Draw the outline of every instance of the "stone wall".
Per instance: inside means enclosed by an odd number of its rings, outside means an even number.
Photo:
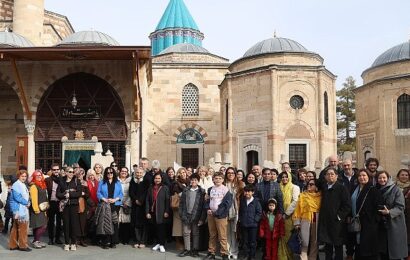
[[[153,61],[153,81],[148,91],[148,97],[147,120],[148,122],[146,127],[147,135],[147,155],[150,160],[157,159],[161,162],[162,169],[173,165],[173,161],[181,163],[178,153],[178,149],[176,141],[179,134],[186,128],[193,128],[202,134],[205,140],[203,155],[205,164],[213,157],[215,152],[220,151],[220,98],[218,86],[222,81],[227,70],[227,65],[217,64],[213,66],[198,63],[194,64],[171,64],[173,63],[161,64],[156,57]],[[194,84],[199,90],[199,116],[187,117],[182,117],[182,88],[190,83]],[[163,58],[160,60],[173,60],[173,58]],[[182,60],[188,60],[184,56]],[[219,61],[227,62],[224,59]]]

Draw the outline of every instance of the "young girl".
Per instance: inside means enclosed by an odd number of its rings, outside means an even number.
[[[278,213],[276,209],[277,207],[277,201],[272,198],[268,200],[268,210],[263,216],[261,221],[259,230],[259,234],[261,238],[265,239],[265,247],[266,249],[264,259],[267,260],[278,260],[278,245],[279,239],[285,235],[284,225],[284,221],[280,213]]]

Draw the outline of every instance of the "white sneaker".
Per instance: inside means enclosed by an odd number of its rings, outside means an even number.
[[[156,251],[160,248],[160,244],[158,244],[151,249],[155,251]]]
[[[71,251],[76,251],[76,245],[74,244],[72,245],[71,246]]]
[[[64,250],[67,251],[71,250],[70,249],[70,245],[66,244],[64,246]]]
[[[159,248],[159,249],[161,253],[165,253],[165,249],[164,246],[161,245]]]

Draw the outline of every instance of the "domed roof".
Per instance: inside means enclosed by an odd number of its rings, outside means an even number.
[[[120,45],[115,39],[108,35],[104,33],[96,31],[81,31],[70,35],[61,41],[57,46],[66,45],[93,45],[114,46],[118,46]]]
[[[0,32],[0,47],[34,47],[34,44],[29,40],[22,36],[18,34],[13,32],[3,31],[4,32]]]
[[[409,60],[410,58],[410,41],[408,41],[401,44],[395,46],[389,49],[376,58],[374,62],[371,67],[374,67],[394,62],[399,61],[405,60]]]
[[[243,56],[244,58],[268,53],[291,52],[298,52],[298,53],[302,52],[311,53],[311,52],[307,50],[304,46],[297,42],[293,40],[285,38],[275,37],[274,38],[270,38],[257,43],[248,50]]]
[[[204,48],[200,46],[195,45],[190,43],[181,43],[179,44],[173,45],[160,52],[159,55],[170,53],[209,53],[209,51]]]
[[[199,29],[193,18],[190,13],[183,0],[170,0],[168,5],[155,30],[161,30],[167,28],[187,28],[197,30],[199,31]]]

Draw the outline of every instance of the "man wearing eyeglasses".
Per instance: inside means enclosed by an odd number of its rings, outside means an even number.
[[[54,243],[58,244],[62,244],[60,239],[61,231],[61,214],[59,210],[59,201],[56,195],[57,188],[60,181],[60,168],[58,164],[52,164],[51,169],[52,173],[50,177],[45,180],[46,182],[48,196],[49,202],[50,207],[47,213],[48,219],[48,230],[49,240],[48,244],[53,245]],[[55,235],[54,232],[54,227],[55,229]]]

